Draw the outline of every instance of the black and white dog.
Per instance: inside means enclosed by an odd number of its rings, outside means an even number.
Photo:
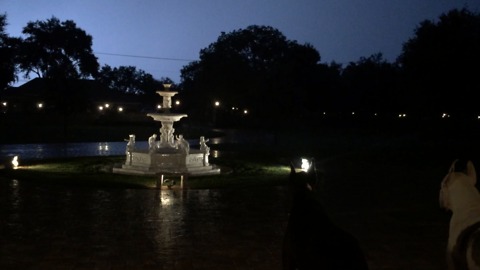
[[[439,199],[441,207],[452,212],[449,228],[449,233],[447,249],[447,263],[450,270],[471,270],[476,269],[480,270],[480,194],[476,186],[476,172],[472,161],[467,162],[464,170],[460,171],[456,171],[457,161],[454,161],[441,184]]]

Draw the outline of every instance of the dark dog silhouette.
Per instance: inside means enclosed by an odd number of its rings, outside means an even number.
[[[284,239],[283,254],[283,269],[287,270],[294,269],[304,270],[305,269],[337,269],[341,270],[358,269],[369,269],[363,252],[358,243],[357,239],[347,232],[334,224],[330,219],[324,209],[318,197],[317,189],[318,183],[318,179],[314,163],[312,167],[308,172],[297,172],[292,164],[289,182],[293,197],[292,206]]]

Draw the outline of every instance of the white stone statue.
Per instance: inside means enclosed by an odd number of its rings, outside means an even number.
[[[148,141],[149,149],[150,152],[154,152],[157,146],[156,140],[157,136],[158,135],[154,134],[153,135],[149,137]]]
[[[203,154],[203,164],[204,166],[208,166],[209,164],[209,160],[208,160],[210,149],[211,148],[206,145],[206,142],[210,141],[208,140],[210,139],[205,139],[204,135],[200,137],[200,150]]]
[[[126,164],[132,164],[132,152],[134,151],[135,147],[135,136],[136,135],[133,134],[129,135],[129,140],[125,139],[126,142],[127,140],[126,151]]]
[[[175,144],[177,149],[183,150],[182,151],[183,153],[188,155],[190,147],[188,141],[186,141],[183,137],[183,135],[178,135],[176,138],[176,142]]]

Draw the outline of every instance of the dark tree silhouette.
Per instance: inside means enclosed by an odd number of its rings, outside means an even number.
[[[475,97],[480,87],[480,83],[478,79],[480,58],[480,16],[465,9],[460,10],[454,9],[440,16],[438,22],[427,20],[422,22],[415,31],[415,35],[403,45],[403,49],[398,61],[402,68],[405,78],[404,93],[408,94],[412,109],[423,113],[432,112],[436,114],[443,112],[449,112],[466,113],[478,110]]]
[[[363,57],[357,62],[352,62],[345,67],[342,73],[342,90],[344,98],[344,105],[346,110],[370,114],[378,112],[394,112],[400,110],[401,105],[397,104],[399,94],[397,88],[399,77],[399,70],[397,66],[386,61],[381,53],[377,53],[367,58]]]
[[[314,81],[315,69],[320,59],[319,53],[309,44],[301,45],[294,41],[290,41],[278,30],[268,26],[253,26],[227,33],[222,33],[215,42],[200,51],[200,60],[190,63],[181,70],[182,88],[188,101],[203,112],[213,112],[213,101],[218,99],[229,108],[248,108],[257,118],[269,118],[273,115],[285,115],[301,111],[303,109],[304,95],[308,86]]]
[[[20,69],[24,71],[27,77],[30,73],[34,73],[39,77],[52,79],[53,78],[71,78],[75,79],[92,77],[98,72],[99,64],[92,50],[92,37],[83,30],[77,27],[74,21],[68,20],[62,22],[58,19],[53,17],[45,21],[41,21],[29,22],[23,30],[23,34],[27,36],[22,43],[20,56]]]
[[[109,87],[110,89],[119,91],[125,93],[150,95],[155,93],[155,92],[163,87],[161,82],[154,79],[152,75],[147,73],[144,71],[133,66],[122,66],[113,68],[108,65],[104,65],[100,70],[97,79],[105,85]]]
[[[0,15],[0,90],[5,89],[10,83],[15,81],[17,77],[16,76],[16,49],[19,43],[19,39],[15,38],[9,37],[5,31],[5,27],[7,26],[7,15]]]

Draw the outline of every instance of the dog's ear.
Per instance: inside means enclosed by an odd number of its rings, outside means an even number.
[[[467,163],[466,168],[466,174],[474,180],[474,184],[475,184],[477,179],[476,176],[476,171],[474,166],[472,162],[472,161],[469,160]]]
[[[454,160],[449,169],[449,172],[447,173],[451,173],[455,172],[455,166],[458,160],[457,158],[456,160]]]
[[[291,163],[290,161],[290,170],[291,168],[290,172],[291,174],[295,174],[296,171],[294,166],[292,161]]]

